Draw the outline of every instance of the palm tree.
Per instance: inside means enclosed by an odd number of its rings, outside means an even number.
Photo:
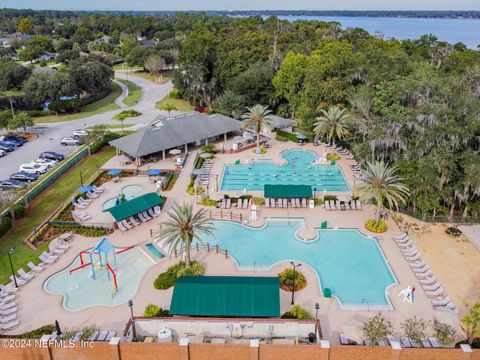
[[[272,128],[272,120],[268,115],[272,112],[267,108],[269,107],[258,104],[251,107],[247,107],[247,112],[242,115],[242,127],[254,127],[256,132],[257,138],[257,152],[260,144],[260,134],[264,128]]]
[[[346,111],[346,109],[341,109],[335,106],[331,106],[328,110],[321,110],[322,116],[318,117],[315,126],[314,131],[316,135],[316,141],[320,137],[326,136],[328,142],[332,141],[333,145],[335,145],[335,140],[338,139],[342,140],[350,133],[348,129],[350,118],[349,114]]]
[[[163,240],[170,248],[170,252],[172,252],[176,249],[180,248],[184,248],[185,252],[185,257],[186,267],[190,266],[191,262],[190,250],[194,239],[201,241],[199,234],[212,235],[214,229],[212,221],[208,218],[206,209],[194,210],[193,203],[184,203],[181,205],[176,204],[168,213],[169,220],[162,223],[163,227],[163,232],[159,239]]]
[[[473,305],[468,314],[467,314],[461,318],[461,322],[466,326],[466,331],[468,338],[470,346],[473,342],[474,337],[480,335],[480,302]]]
[[[376,223],[378,224],[380,220],[380,214],[385,200],[386,200],[390,208],[394,206],[398,209],[398,203],[404,203],[409,193],[408,187],[402,183],[403,179],[397,175],[397,166],[390,166],[382,161],[377,161],[374,163],[367,163],[367,169],[362,171],[363,176],[357,183],[357,190],[361,198],[365,200],[375,200],[377,206],[376,219]]]

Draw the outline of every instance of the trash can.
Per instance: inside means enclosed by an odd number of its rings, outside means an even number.
[[[326,229],[327,228],[327,224],[328,224],[326,220],[324,221],[322,221],[321,225],[321,229]]]
[[[333,165],[331,166],[336,165],[336,160],[331,160],[331,163],[329,164]]]
[[[316,335],[313,333],[309,333],[308,335],[308,339],[309,343],[315,343],[316,341]]]
[[[324,293],[324,297],[327,298],[331,298],[332,296],[332,294],[331,289],[327,288],[325,288],[323,292]]]

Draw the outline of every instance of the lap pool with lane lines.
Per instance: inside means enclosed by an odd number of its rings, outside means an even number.
[[[346,192],[351,191],[340,168],[336,165],[318,165],[312,163],[319,158],[317,153],[309,150],[297,149],[282,151],[281,156],[288,162],[284,165],[279,165],[275,164],[270,160],[255,160],[251,165],[225,165],[221,185],[221,191],[238,190],[263,191],[266,184],[279,184],[286,185],[295,184],[310,185],[318,191]]]
[[[268,269],[277,263],[283,261],[295,260],[314,269],[319,278],[322,289],[329,288],[338,299],[343,308],[360,309],[368,307],[372,309],[391,309],[391,304],[385,292],[390,285],[396,284],[396,279],[392,272],[375,239],[362,235],[357,229],[317,229],[317,240],[307,241],[299,240],[296,236],[296,231],[304,227],[304,219],[270,219],[263,228],[256,229],[237,223],[226,221],[214,221],[215,228],[213,236],[203,236],[203,243],[218,244],[221,249],[226,249],[236,262],[239,270],[247,271]]]

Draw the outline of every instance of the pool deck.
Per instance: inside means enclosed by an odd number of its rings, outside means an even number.
[[[44,272],[38,275],[19,291],[17,296],[19,327],[6,333],[17,334],[58,320],[63,328],[72,328],[79,329],[83,326],[94,324],[102,329],[116,330],[120,334],[129,317],[129,311],[127,303],[116,307],[97,307],[74,312],[64,310],[61,306],[61,296],[46,293],[42,287],[43,281],[52,274],[65,268],[81,251],[93,246],[99,238],[86,238],[76,235],[72,247],[55,264],[48,266]],[[392,239],[392,235],[397,235],[401,232],[391,217],[387,222],[389,230],[383,234],[379,244],[391,267],[399,283],[388,288],[389,297],[394,309],[382,312],[394,324],[395,336],[399,335],[401,322],[413,316],[432,321],[439,315],[445,316],[445,311],[440,314],[434,309],[396,244]],[[323,206],[312,209],[275,209],[260,207],[258,213],[258,220],[248,225],[256,227],[262,226],[269,217],[305,218],[306,228],[299,233],[300,237],[310,239],[316,236],[314,229],[320,227],[321,221],[328,220],[328,228],[356,228],[366,235],[375,235],[365,230],[363,225],[366,220],[373,217],[375,208],[365,204],[363,211],[327,211]],[[295,302],[315,314],[314,306],[317,301],[320,305],[319,316],[324,337],[337,344],[340,327],[350,319],[366,319],[378,314],[375,310],[365,311],[341,310],[338,302],[334,299],[326,299],[322,296],[316,274],[310,267],[303,266],[301,270],[306,276],[308,284],[305,289],[297,293]],[[159,223],[167,218],[166,212],[177,202],[193,201],[193,197],[185,193],[193,166],[194,156],[190,156],[172,191],[161,193],[168,197],[163,212],[158,218],[124,233],[117,230],[108,237],[116,246],[123,247],[137,244],[148,253],[144,245],[153,240],[150,236],[150,231],[159,230]],[[135,316],[141,316],[146,304],[153,303],[168,309],[173,290],[155,290],[152,285],[155,278],[178,260],[167,256],[149,269],[141,281],[138,292],[133,298]],[[193,259],[199,260],[204,264],[207,275],[244,275],[267,276],[276,275],[289,265],[290,258],[268,270],[254,273],[238,271],[233,260],[215,252],[193,251]],[[130,184],[139,184],[144,186],[143,192],[155,191],[155,185],[148,182],[148,177],[125,178],[118,184],[110,183],[104,184],[108,190],[86,210],[97,222],[112,221],[108,214],[100,210],[104,201],[116,195],[121,188]],[[275,143],[273,149],[262,155],[256,155],[249,151],[238,154],[216,156],[211,176],[219,175],[225,163],[233,163],[239,158],[242,162],[257,158],[271,159],[278,163],[281,159],[279,153],[284,149],[297,148],[293,143]],[[412,285],[416,288],[414,304],[404,302],[396,295],[408,285]],[[349,167],[353,160],[342,159],[338,163],[350,184],[353,184],[353,175]],[[282,313],[290,307],[291,293],[280,290],[281,309]],[[251,211],[232,209],[236,213],[242,213],[244,218],[249,218]],[[322,153],[322,148],[307,145],[302,147]],[[461,331],[456,318],[448,313],[452,323],[457,324],[457,333]],[[444,284],[447,295],[452,295],[449,287]],[[432,265],[433,274],[437,269]],[[233,196],[235,192],[227,192]]]

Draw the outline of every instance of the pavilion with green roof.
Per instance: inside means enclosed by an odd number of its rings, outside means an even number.
[[[104,210],[104,212],[109,212],[117,222],[123,220],[154,207],[162,205],[164,201],[156,192],[150,192],[134,198],[130,200]]]
[[[280,316],[280,291],[278,277],[217,276],[185,276],[178,279],[175,284],[170,307],[170,314],[175,315],[213,317],[253,317],[268,318]]]

